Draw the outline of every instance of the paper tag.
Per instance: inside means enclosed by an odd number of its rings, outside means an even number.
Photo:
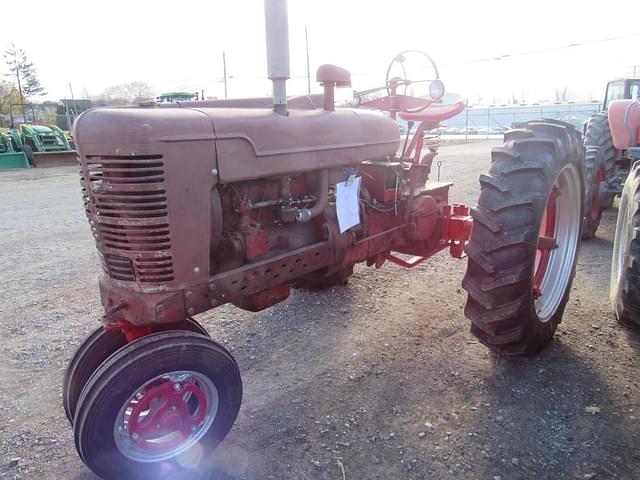
[[[361,176],[349,178],[346,182],[341,182],[336,184],[336,205],[338,221],[340,233],[343,233],[350,228],[356,225],[360,224],[359,195],[359,191],[361,182]]]

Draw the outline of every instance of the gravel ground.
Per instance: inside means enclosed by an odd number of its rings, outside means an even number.
[[[245,400],[234,428],[218,450],[201,461],[207,467],[202,479],[494,479],[640,479],[640,393],[638,376],[640,333],[627,331],[614,321],[608,303],[608,277],[616,210],[605,211],[597,239],[584,244],[570,302],[554,342],[535,359],[503,358],[489,352],[472,337],[463,314],[465,295],[460,286],[466,263],[441,254],[409,271],[387,264],[380,270],[358,267],[348,286],[321,293],[295,291],[287,301],[257,315],[225,305],[197,318],[234,353],[243,373]],[[95,479],[79,460],[61,404],[61,383],[64,369],[75,348],[97,324],[101,311],[97,289],[98,261],[82,209],[77,175],[73,168],[0,172],[0,276],[2,341],[0,355],[0,478]],[[491,140],[441,147],[442,178],[455,180],[452,199],[474,204],[479,190],[477,176],[488,167]]]

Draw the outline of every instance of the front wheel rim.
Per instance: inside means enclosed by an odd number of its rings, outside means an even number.
[[[579,171],[575,165],[569,163],[558,174],[548,197],[540,227],[534,264],[533,293],[536,312],[540,321],[546,323],[554,316],[564,297],[572,275],[575,262],[580,230],[581,194]]]
[[[144,383],[125,401],[116,418],[114,425],[114,438],[118,450],[129,459],[140,462],[157,462],[172,458],[194,446],[207,432],[212,425],[218,411],[219,399],[218,390],[211,379],[199,372],[191,371],[174,371],[159,375]]]

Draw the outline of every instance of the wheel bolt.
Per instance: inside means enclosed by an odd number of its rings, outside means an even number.
[[[134,441],[138,441],[140,437],[138,433],[133,433],[131,437]]]
[[[173,385],[173,389],[176,391],[180,391],[181,387],[182,386],[178,383],[174,383]]]

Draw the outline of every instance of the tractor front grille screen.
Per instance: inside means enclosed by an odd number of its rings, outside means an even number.
[[[171,253],[171,241],[162,155],[140,155],[136,156],[87,156],[84,165],[84,176],[88,183],[83,182],[83,191],[87,213],[98,244],[102,248],[104,270],[114,279],[149,284],[165,283],[174,280],[173,259]]]

